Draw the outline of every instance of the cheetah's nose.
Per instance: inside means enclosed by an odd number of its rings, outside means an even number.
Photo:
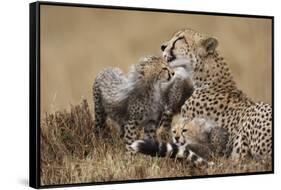
[[[165,45],[161,45],[161,47],[160,47],[163,52],[165,50],[167,46]]]
[[[180,137],[175,137],[175,141],[178,142]]]

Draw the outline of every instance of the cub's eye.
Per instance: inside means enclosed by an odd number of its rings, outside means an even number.
[[[176,133],[176,131],[174,130],[171,132]]]
[[[182,131],[183,133],[188,131],[186,130],[188,129],[183,129]]]

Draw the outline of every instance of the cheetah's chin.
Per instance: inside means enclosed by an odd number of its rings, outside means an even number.
[[[186,58],[176,58],[178,59],[174,59],[173,61],[168,62],[168,63],[171,68],[175,68],[182,67],[186,69],[184,70],[191,71],[192,67],[191,69],[191,60],[190,60]]]
[[[179,142],[174,144],[177,146],[181,146],[185,145],[185,142]]]

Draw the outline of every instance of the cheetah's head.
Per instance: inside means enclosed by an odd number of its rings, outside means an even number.
[[[168,62],[170,62],[174,60],[184,58],[184,59],[188,58],[195,61],[195,57],[197,56],[201,57],[205,57],[211,54],[214,54],[216,49],[218,45],[218,40],[215,38],[206,36],[198,32],[191,29],[184,29],[186,30],[181,30],[174,34],[172,38],[168,41],[162,44],[161,47],[161,51],[162,49],[164,59]]]
[[[217,83],[221,83],[226,81],[230,79],[230,74],[227,66],[223,59],[218,55],[217,51],[218,41],[216,38],[205,35],[191,29],[185,29],[177,32],[170,40],[166,42],[161,45],[162,54],[165,60],[171,65],[183,64],[188,66],[188,68],[192,74],[191,76],[194,84],[197,86],[201,86],[203,84]]]

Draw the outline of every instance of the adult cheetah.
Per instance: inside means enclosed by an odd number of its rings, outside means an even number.
[[[216,125],[225,128],[229,134],[229,138],[226,149],[230,152],[230,156],[235,160],[243,159],[249,156],[258,160],[262,159],[264,160],[271,159],[272,155],[272,109],[270,105],[261,102],[257,103],[254,102],[240,90],[238,89],[227,64],[221,54],[217,51],[218,41],[216,38],[207,36],[191,29],[186,29],[178,32],[167,42],[162,45],[163,57],[172,65],[174,61],[185,60],[191,69],[191,76],[193,83],[195,89],[190,98],[187,99],[181,109],[181,117],[188,122],[195,118],[205,118],[216,122]]]

